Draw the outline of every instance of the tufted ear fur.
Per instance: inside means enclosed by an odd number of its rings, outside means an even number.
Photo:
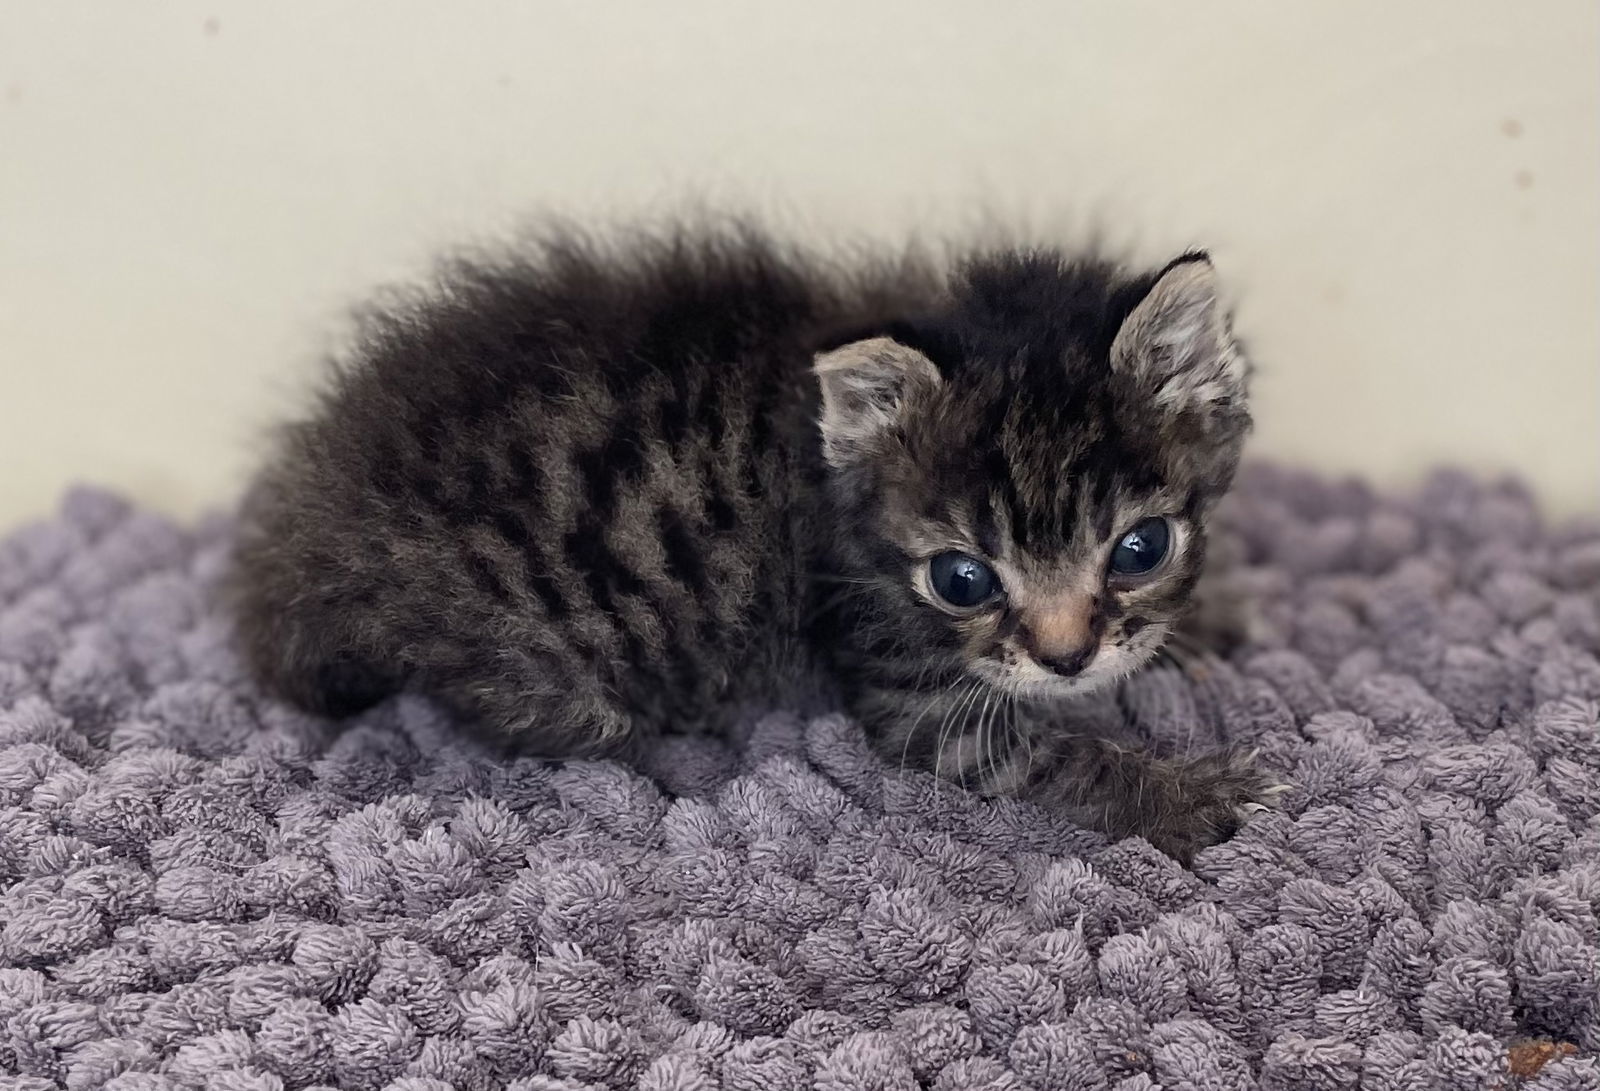
[[[1112,371],[1132,386],[1140,402],[1171,416],[1196,415],[1202,419],[1231,418],[1242,412],[1249,368],[1231,337],[1227,316],[1220,303],[1216,272],[1207,256],[1196,253],[1170,265],[1121,326],[1113,342],[1110,357]]]
[[[853,342],[815,357],[814,368],[823,393],[820,426],[825,457],[838,470],[858,462],[880,435],[897,421],[908,399],[920,391],[934,391],[942,381],[936,366],[925,355],[885,336]]]

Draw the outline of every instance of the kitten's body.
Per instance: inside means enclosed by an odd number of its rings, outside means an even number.
[[[1153,654],[1200,573],[1204,513],[1230,480],[1243,431],[1242,364],[1231,358],[1183,363],[1183,380],[1240,383],[1174,403],[1173,378],[1112,358],[1135,351],[1117,337],[1156,315],[1163,291],[1183,305],[1189,273],[1129,278],[1102,264],[1003,252],[973,259],[952,277],[920,261],[829,266],[742,231],[631,238],[611,248],[560,240],[524,264],[459,272],[445,296],[375,324],[313,419],[294,427],[247,505],[235,582],[246,654],[269,685],[312,709],[346,713],[404,684],[437,694],[545,755],[614,752],[655,731],[717,730],[735,709],[833,693],[862,718],[886,754],[995,790],[1034,794],[1114,833],[1139,832],[1181,856],[1230,832],[1267,783],[1223,758],[1163,764],[1072,733],[1057,699],[1131,670]],[[1102,546],[1151,503],[1172,516],[1182,551],[1151,587],[1106,591]],[[927,588],[927,556],[951,548],[982,556],[1006,579],[1005,597],[959,615]],[[1094,640],[1068,668],[1044,646],[1067,631]]]

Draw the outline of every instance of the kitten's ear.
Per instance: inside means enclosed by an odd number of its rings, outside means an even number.
[[[942,381],[935,364],[921,353],[885,336],[852,342],[817,356],[813,364],[823,394],[820,426],[825,457],[837,469],[856,462],[877,437],[896,422],[908,399],[919,392],[936,389]]]
[[[1111,369],[1134,384],[1141,402],[1175,414],[1199,412],[1202,416],[1241,409],[1249,370],[1231,335],[1214,268],[1206,254],[1189,254],[1168,267],[1120,327],[1111,347]]]

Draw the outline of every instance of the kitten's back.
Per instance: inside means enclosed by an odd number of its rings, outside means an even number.
[[[808,345],[831,330],[873,322],[927,287],[911,272],[840,274],[741,228],[632,236],[600,243],[561,233],[519,260],[457,267],[442,291],[368,321],[355,360],[341,369],[311,418],[290,428],[246,506],[233,585],[243,650],[266,684],[308,708],[336,714],[353,711],[409,680],[470,707],[489,725],[561,753],[599,748],[642,728],[698,725],[742,690],[795,674],[770,661],[794,650],[806,556],[804,479],[814,455]]]

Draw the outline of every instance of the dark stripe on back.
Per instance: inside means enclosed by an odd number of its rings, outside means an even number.
[[[444,504],[443,490],[437,477],[426,470],[417,470],[412,473],[411,480],[412,491],[429,506],[437,511],[443,512]]]
[[[763,388],[751,406],[748,430],[743,453],[744,484],[748,495],[758,497],[764,495],[765,487],[762,476],[763,458],[772,440],[772,422],[770,418],[773,391]]]
[[[463,546],[462,555],[468,573],[477,588],[500,603],[509,603],[512,599],[511,592],[488,559],[474,549]]]
[[[369,464],[371,468],[370,479],[380,495],[391,499],[400,497],[404,489],[400,458],[394,444],[380,439],[374,447]]]
[[[723,383],[708,381],[702,388],[699,402],[696,408],[696,419],[705,431],[705,443],[712,450],[720,450],[723,446],[726,436],[726,415],[723,409]]]
[[[703,595],[710,585],[698,545],[677,511],[670,507],[664,507],[657,512],[658,529],[664,552],[667,574],[673,579],[684,584],[697,595]]]
[[[496,532],[514,548],[520,550],[523,560],[525,581],[542,603],[548,616],[553,619],[564,619],[570,615],[570,607],[562,595],[558,584],[549,571],[549,561],[537,544],[524,519],[517,511],[498,509],[491,513],[490,522]]]
[[[467,461],[465,472],[467,487],[466,507],[472,515],[477,516],[487,510],[490,504],[491,486],[491,476],[489,464],[483,457],[473,457]]]
[[[632,422],[621,420],[614,423],[606,441],[577,455],[574,463],[581,479],[585,499],[590,508],[600,517],[608,517],[614,513],[619,484],[636,477],[643,468],[645,451],[635,438],[637,431]]]
[[[734,529],[738,522],[737,509],[722,495],[714,480],[707,483],[711,493],[707,501],[707,508],[714,532],[724,535]]]
[[[645,589],[643,582],[604,540],[603,531],[594,513],[586,513],[577,527],[563,537],[563,550],[570,566],[580,572],[591,598],[599,609],[613,615],[618,612],[613,594],[640,595]]]
[[[514,489],[523,498],[531,497],[539,492],[539,479],[534,462],[525,444],[520,440],[514,440],[508,447],[507,456],[512,475]]]
[[[675,375],[670,389],[665,396],[657,400],[655,407],[656,422],[661,437],[670,450],[676,451],[689,433],[690,419],[690,399],[682,377]]]

